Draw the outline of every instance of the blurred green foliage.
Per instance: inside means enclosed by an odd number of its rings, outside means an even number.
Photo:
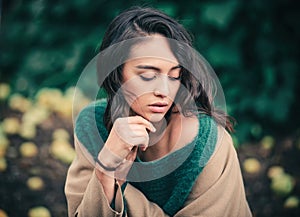
[[[247,140],[260,138],[265,134],[279,134],[294,131],[299,127],[299,104],[298,100],[299,86],[297,82],[299,78],[299,40],[300,30],[299,26],[300,14],[295,6],[297,2],[280,0],[266,1],[255,0],[249,1],[230,0],[224,1],[186,1],[182,0],[172,1],[143,1],[67,0],[63,1],[55,0],[13,0],[2,2],[1,33],[0,44],[1,48],[0,59],[0,81],[9,83],[15,91],[23,93],[30,96],[43,87],[58,87],[64,89],[75,84],[84,67],[96,53],[96,49],[99,44],[109,22],[121,11],[133,5],[151,6],[162,10],[182,23],[194,36],[194,44],[196,48],[210,63],[219,77],[226,97],[228,113],[237,119],[238,123],[236,130],[237,139],[241,142]]]

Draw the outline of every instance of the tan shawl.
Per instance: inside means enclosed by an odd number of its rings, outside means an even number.
[[[183,207],[174,217],[248,217],[252,216],[245,195],[243,180],[241,174],[240,167],[236,152],[233,146],[231,137],[223,128],[219,127],[218,140],[215,151],[194,185],[192,190]],[[75,137],[75,147],[77,155],[69,169],[66,181],[65,192],[67,199],[69,217],[121,217],[124,211],[123,209],[124,203],[119,185],[117,191],[115,205],[115,211],[111,208],[106,198],[101,184],[98,180],[95,174],[95,168],[85,156],[80,147],[79,142]],[[124,196],[127,204],[127,211],[126,215],[129,217],[154,217],[167,216],[159,206],[149,201],[139,190],[128,184],[124,192]]]

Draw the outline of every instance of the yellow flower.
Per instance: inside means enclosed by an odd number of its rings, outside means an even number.
[[[40,206],[35,207],[31,208],[28,212],[28,217],[51,217],[51,213],[50,212],[46,207]]]
[[[276,177],[281,175],[284,174],[284,169],[280,166],[274,166],[270,167],[267,174],[270,179],[276,178]]]
[[[51,143],[50,148],[50,153],[56,158],[64,163],[69,164],[72,162],[75,157],[75,151],[68,141],[64,140],[55,140]]]
[[[0,210],[0,217],[8,217],[7,213],[3,210],[1,208]]]
[[[12,117],[10,118],[5,118],[2,123],[2,128],[4,133],[9,134],[17,134],[19,132],[20,126],[20,121],[16,118]]]
[[[268,150],[272,149],[275,143],[275,141],[273,137],[271,136],[266,136],[260,141],[262,142],[260,142],[263,149]]]
[[[0,124],[0,158],[5,156],[6,152],[7,149],[10,143],[10,142],[7,138],[5,132],[4,133],[3,128]]]
[[[64,140],[68,141],[70,139],[70,135],[69,135],[68,131],[62,128],[58,128],[60,129],[55,129],[52,135],[53,140]]]
[[[1,136],[0,134],[0,158],[5,156],[7,148],[8,148],[9,144],[9,140],[4,136]]]
[[[25,142],[21,144],[20,149],[19,149],[22,156],[25,157],[35,157],[38,153],[38,149],[36,145],[32,142]]]
[[[39,106],[35,106],[33,107],[25,113],[24,114],[22,118],[23,123],[30,124],[32,124],[37,125],[41,123],[49,117],[49,112],[43,107]]]
[[[30,109],[32,105],[32,102],[21,95],[17,93],[16,93],[12,95],[9,100],[9,107],[13,110],[19,111],[23,113]]]
[[[40,190],[44,188],[44,182],[40,177],[36,176],[29,178],[26,183],[27,183],[27,185],[30,189],[35,191]]]
[[[7,168],[7,163],[5,158],[4,157],[0,157],[0,172],[4,172]]]
[[[71,120],[72,116],[72,100],[64,98],[60,98],[62,99],[57,99],[57,103],[54,109],[55,112],[63,118],[65,118],[69,120]]]
[[[63,96],[61,90],[54,88],[43,88],[36,94],[37,105],[41,106],[51,111],[53,111],[58,104],[60,100]]]
[[[32,123],[28,122],[23,122],[21,125],[19,135],[24,138],[27,139],[31,139],[35,138],[36,134],[36,125]]]
[[[0,101],[3,100],[7,99],[10,93],[11,89],[9,85],[10,84],[4,83],[0,83]]]
[[[299,198],[295,196],[291,196],[287,198],[284,204],[284,208],[292,209],[293,208],[297,208],[299,205]]]
[[[260,163],[257,159],[253,158],[250,158],[246,159],[243,163],[243,165],[244,171],[250,174],[254,174],[259,172],[261,168],[261,164]]]
[[[271,188],[274,193],[280,196],[285,196],[287,195],[293,190],[295,182],[293,178],[293,177],[288,174],[284,173],[281,173],[283,174],[274,177],[271,181]]]

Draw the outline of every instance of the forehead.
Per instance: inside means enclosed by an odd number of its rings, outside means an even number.
[[[159,68],[162,67],[167,67],[171,68],[179,65],[177,61],[176,60],[172,61],[171,60],[157,57],[141,57],[139,58],[131,59],[126,62],[125,65],[126,66],[131,66],[136,67],[140,65],[147,66],[155,66]]]
[[[144,59],[151,60],[149,59],[156,60],[164,60],[170,62],[179,64],[177,59],[174,55],[166,38],[158,35],[153,35],[155,36],[151,36],[144,38],[146,39],[140,42],[139,42],[133,46],[132,47],[130,51],[129,60],[134,59]]]

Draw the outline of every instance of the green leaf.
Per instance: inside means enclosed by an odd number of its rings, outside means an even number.
[[[204,5],[201,17],[203,19],[208,23],[220,29],[224,29],[226,28],[233,17],[237,9],[238,3],[238,1],[232,0],[220,3],[208,3]]]

